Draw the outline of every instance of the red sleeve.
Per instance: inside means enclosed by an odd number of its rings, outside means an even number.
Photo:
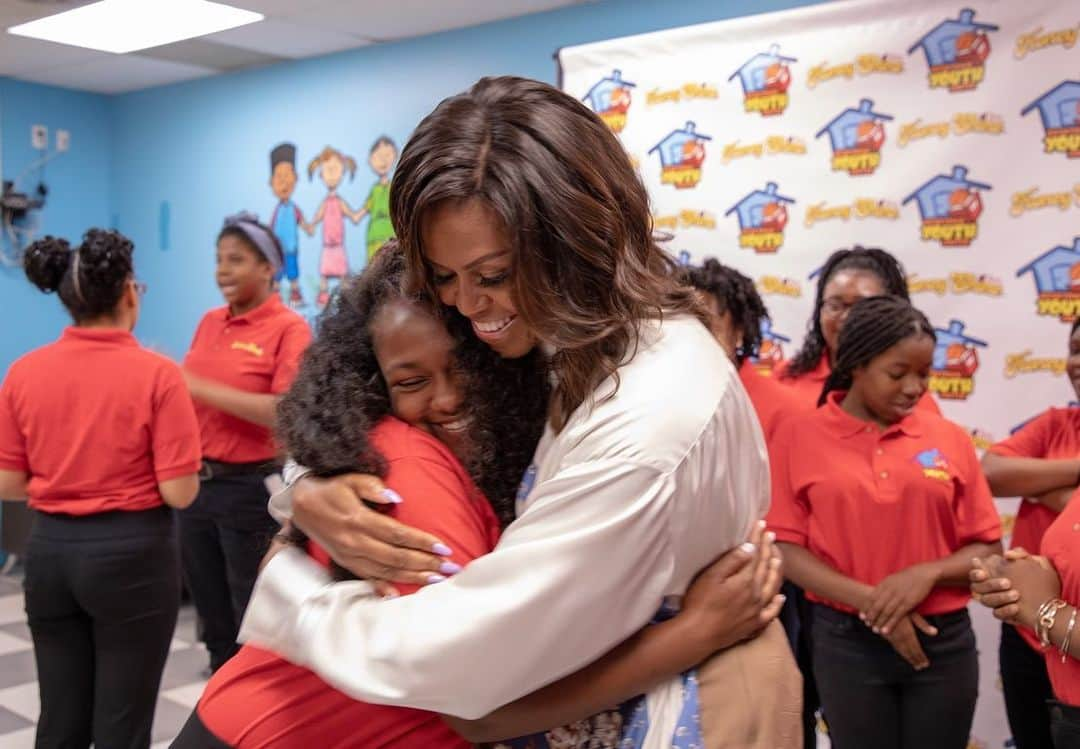
[[[165,363],[156,387],[152,425],[152,451],[156,482],[161,482],[195,473],[199,470],[201,454],[199,426],[191,397],[179,369],[171,363]]]
[[[275,368],[271,385],[271,394],[282,394],[288,390],[297,374],[303,354],[311,340],[311,329],[302,319],[297,318],[295,322],[290,324],[284,331],[279,345],[275,362]]]
[[[491,551],[491,544],[477,502],[485,502],[474,489],[463,481],[460,473],[444,458],[433,453],[432,457],[410,455],[391,461],[384,483],[403,497],[404,501],[391,509],[390,513],[396,520],[435,536],[452,549],[451,561],[463,566],[474,559]],[[413,593],[419,586],[396,585],[402,593]]]
[[[1050,409],[1031,420],[1008,438],[996,443],[990,447],[989,451],[997,455],[1012,457],[1046,458],[1051,438],[1059,428],[1057,424],[1057,413],[1055,409]]]
[[[29,472],[29,467],[26,454],[25,438],[18,424],[14,409],[12,387],[12,376],[11,371],[0,386],[0,469],[14,471]]]
[[[959,491],[956,504],[958,538],[962,545],[981,542],[990,543],[1002,540],[1002,532],[1000,516],[973,445],[968,435],[960,427],[955,427],[956,431],[957,454],[961,456]]]
[[[790,462],[794,441],[794,431],[793,424],[799,420],[788,419],[781,424],[770,448],[770,465],[772,494],[770,508],[766,518],[767,525],[776,535],[778,541],[806,546],[808,533],[810,511],[805,499],[797,495],[790,476],[791,470]]]

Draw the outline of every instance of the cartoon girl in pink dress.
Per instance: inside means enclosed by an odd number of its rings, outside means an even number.
[[[327,145],[308,165],[309,179],[313,178],[315,170],[319,169],[320,175],[329,192],[321,204],[311,222],[306,228],[309,234],[313,235],[315,226],[321,222],[323,246],[319,266],[320,280],[317,307],[324,307],[329,299],[329,283],[332,278],[339,281],[348,274],[348,262],[344,241],[345,225],[344,220],[347,215],[355,223],[354,212],[345,200],[336,191],[347,169],[351,180],[355,175],[357,164],[354,159]]]

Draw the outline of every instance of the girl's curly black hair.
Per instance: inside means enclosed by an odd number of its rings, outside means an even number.
[[[345,282],[320,319],[318,336],[304,355],[297,378],[278,405],[277,433],[288,451],[297,462],[323,477],[352,471],[386,476],[385,461],[368,439],[368,432],[391,411],[389,392],[375,356],[371,324],[382,305],[397,299],[423,301],[404,292],[405,259],[395,239],[383,247],[363,273]],[[452,310],[443,310],[441,315],[455,341],[457,362],[464,376],[465,400],[471,417],[469,458],[465,467],[504,525],[513,520],[515,494],[544,427],[550,386],[546,366],[539,351],[517,360],[505,360],[471,334],[467,321]]]
[[[721,313],[729,313],[737,330],[741,331],[741,340],[736,350],[737,363],[741,364],[748,357],[757,355],[762,342],[761,321],[770,317],[768,311],[752,280],[732,267],[723,265],[715,258],[710,257],[699,267],[689,267],[684,272],[684,280],[696,289],[711,295],[716,299]]]
[[[901,263],[890,253],[880,248],[866,248],[856,245],[850,249],[842,249],[832,253],[819,272],[813,313],[808,323],[807,335],[800,350],[795,354],[786,370],[780,376],[785,379],[794,379],[814,369],[827,350],[821,328],[820,319],[825,287],[835,274],[843,270],[869,272],[877,276],[884,288],[884,294],[910,301],[905,271]],[[835,356],[835,352],[828,352]]]

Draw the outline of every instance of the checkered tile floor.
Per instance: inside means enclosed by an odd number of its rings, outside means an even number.
[[[0,576],[0,749],[30,749],[34,746],[35,725],[39,711],[39,699],[31,637],[26,622],[21,582],[14,577]],[[199,698],[206,682],[203,673],[208,664],[208,657],[201,644],[196,643],[194,610],[188,605],[181,609],[177,627],[162,681],[153,728],[153,749],[164,749],[176,735]]]

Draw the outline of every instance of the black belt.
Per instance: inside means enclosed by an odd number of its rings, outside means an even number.
[[[281,470],[280,466],[272,460],[243,463],[227,463],[204,458],[199,473],[199,481],[206,481],[233,476],[248,475],[268,475]]]

